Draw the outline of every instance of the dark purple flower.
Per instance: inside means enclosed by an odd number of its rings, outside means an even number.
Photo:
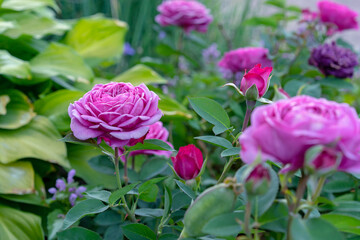
[[[331,75],[340,78],[344,78],[353,77],[354,67],[358,65],[358,59],[356,54],[349,49],[337,46],[335,42],[330,43],[332,44],[324,44],[317,47],[312,50],[310,59],[309,60],[309,64],[314,66],[318,68],[323,74],[327,76]]]
[[[65,181],[61,179],[57,179],[56,182],[55,187],[56,185],[56,188],[60,191],[64,191],[66,189],[66,185]]]
[[[74,182],[73,176],[74,177],[76,173],[76,170],[75,169],[71,169],[68,173],[67,180],[68,184],[70,184]]]
[[[167,26],[171,25],[178,26],[184,29],[185,32],[188,33],[193,30],[200,32],[207,32],[208,25],[212,22],[213,19],[211,15],[209,10],[202,4],[196,1],[188,0],[169,0],[171,1],[166,1],[157,7],[157,10],[161,13],[155,17],[155,21],[162,26]]]

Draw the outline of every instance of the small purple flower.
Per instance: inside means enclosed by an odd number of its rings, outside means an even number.
[[[158,35],[158,39],[162,40],[166,38],[167,35],[165,31],[160,31]]]
[[[87,188],[83,186],[81,186],[77,188],[75,192],[76,195],[80,198],[84,197],[83,196],[82,193],[86,191]]]
[[[234,75],[231,70],[223,68],[220,68],[219,70],[223,78],[228,80],[232,80],[232,79]]]
[[[353,75],[354,67],[358,65],[358,59],[356,54],[349,49],[337,46],[335,42],[330,43],[332,44],[324,44],[317,47],[312,50],[310,59],[308,60],[310,65],[317,67],[323,74],[327,76],[331,75],[340,78],[351,78]]]
[[[68,184],[70,184],[74,182],[73,176],[74,177],[76,173],[76,170],[75,169],[71,169],[68,173],[67,180]]]
[[[56,194],[57,191],[56,188],[52,187],[53,188],[48,189],[48,192],[52,194]]]
[[[61,179],[57,179],[56,182],[55,187],[56,185],[56,188],[60,191],[64,191],[66,189],[66,185],[65,181]]]
[[[71,189],[70,187],[68,191],[71,192],[75,192],[76,191],[76,187],[71,187]]]
[[[78,197],[75,193],[71,193],[69,197],[69,201],[72,207],[73,205],[74,207],[77,197]]]
[[[215,43],[211,45],[207,48],[202,51],[202,54],[204,62],[208,64],[211,63],[216,62],[220,56],[220,52],[217,48],[217,44]]]
[[[124,52],[123,50],[124,55],[132,56],[135,55],[136,52],[135,49],[133,49],[131,45],[129,44],[131,43],[126,42],[124,45]]]

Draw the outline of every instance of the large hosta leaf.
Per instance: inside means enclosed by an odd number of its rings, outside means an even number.
[[[72,30],[66,35],[65,43],[71,46],[92,65],[95,65],[102,62],[102,61],[112,59],[121,55],[123,50],[124,37],[128,27],[126,23],[118,20],[96,17],[91,18],[87,18],[79,20]]]
[[[42,52],[30,61],[31,71],[39,78],[47,78],[61,75],[73,80],[88,80],[93,77],[93,73],[90,67],[86,65],[81,57],[74,50],[67,46],[56,43],[52,43]]]
[[[2,205],[0,205],[0,239],[9,240],[44,240],[43,232],[41,226],[41,218],[33,214],[24,212],[19,210]]]
[[[5,194],[25,194],[30,193],[34,191],[34,171],[32,166],[30,162],[16,162],[8,164],[0,164],[0,193]]]
[[[38,114],[46,116],[51,120],[58,130],[62,131],[66,131],[70,129],[70,118],[68,115],[68,110],[69,104],[82,97],[84,93],[79,91],[74,91],[63,89],[65,90],[59,90],[50,94],[43,98],[35,102],[35,110]]]
[[[61,136],[51,122],[45,117],[37,116],[27,125],[15,130],[0,130],[0,163],[7,164],[22,158],[36,158],[55,163],[69,168],[69,164],[66,158],[66,144],[58,140],[62,137]]]
[[[55,0],[3,0],[3,3],[1,4],[1,8],[8,9],[16,10],[17,11],[21,11],[31,9],[36,9],[40,7],[51,7],[55,9],[56,10],[58,10],[58,6],[56,5]]]
[[[157,73],[150,68],[144,65],[140,64],[135,66],[114,78],[112,81],[119,82],[128,82],[133,84],[134,85],[138,85],[142,83],[146,84],[153,83],[166,83],[166,80],[163,78]]]
[[[44,16],[40,16],[36,14],[28,12],[23,12],[17,13],[6,14],[2,16],[3,19],[15,25],[7,30],[6,30],[4,34],[12,38],[16,38],[24,34],[30,35],[36,38],[40,38],[46,35],[51,34],[62,35],[65,31],[69,29],[69,26],[61,22],[49,17]]]
[[[3,101],[4,103],[7,95],[9,101],[6,105],[5,110],[0,112],[0,129],[15,129],[28,124],[35,115],[32,105],[26,95],[17,90],[11,89],[10,90],[0,91],[0,106]]]
[[[31,76],[29,64],[28,62],[22,60],[12,56],[6,51],[2,50],[0,50],[0,74],[1,74],[18,78],[26,79],[27,81],[31,80]]]

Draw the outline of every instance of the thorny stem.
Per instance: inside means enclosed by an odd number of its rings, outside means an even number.
[[[320,195],[322,189],[325,182],[326,178],[325,176],[321,176],[319,180],[315,191],[311,198],[312,205],[313,203],[314,205],[317,199]],[[312,211],[312,208],[310,208],[307,212],[305,216],[304,215],[304,219],[307,219],[310,215]]]
[[[122,185],[120,176],[119,167],[119,161],[120,159],[119,154],[119,150],[117,147],[115,148],[114,161],[115,169],[117,182],[118,188],[118,189],[122,189]],[[131,221],[135,223],[137,222],[135,217],[134,213],[131,212],[127,204],[126,200],[124,196],[123,197],[122,195],[121,200],[123,203],[122,205],[124,208]]]
[[[256,102],[257,101],[247,100],[246,99],[246,104],[247,108],[243,124],[242,129],[241,131],[244,132],[244,131],[247,127],[250,119],[251,114],[255,106]]]

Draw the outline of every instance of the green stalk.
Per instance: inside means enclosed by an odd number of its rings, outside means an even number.
[[[318,197],[320,196],[322,188],[323,188],[326,178],[325,176],[321,176],[319,180],[315,191],[311,198],[312,205],[314,205]],[[304,219],[307,219],[312,211],[312,209],[313,208],[309,209],[304,217]]]
[[[244,229],[245,233],[250,240],[252,239],[251,232],[250,222],[251,214],[251,200],[248,198],[245,210],[244,223]]]
[[[218,180],[218,184],[224,181],[225,178],[227,173],[228,172],[235,161],[236,159],[233,157],[231,157],[229,161],[225,166],[223,171],[219,179]]]
[[[257,101],[247,100],[246,99],[246,104],[247,108],[243,124],[242,129],[241,131],[244,132],[244,131],[247,127],[248,126],[251,114],[254,109],[256,102]]]

